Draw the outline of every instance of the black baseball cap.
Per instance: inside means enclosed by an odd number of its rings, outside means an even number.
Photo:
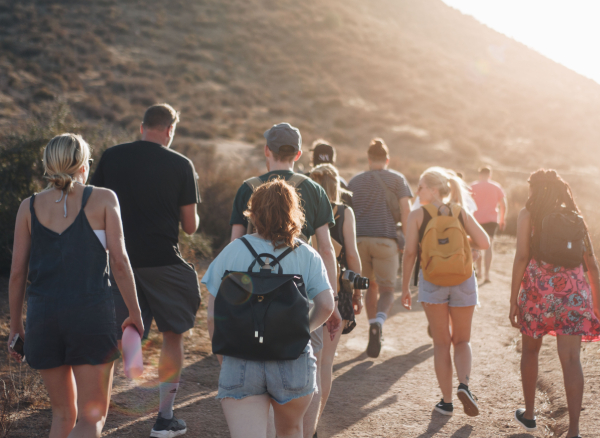
[[[335,150],[332,146],[326,143],[319,143],[312,149],[313,153],[313,165],[317,165],[327,163],[334,164]]]
[[[267,145],[270,150],[277,153],[282,146],[292,146],[297,151],[301,151],[302,140],[300,132],[298,128],[294,127],[288,123],[281,123],[276,125],[264,132],[264,136],[267,142]]]

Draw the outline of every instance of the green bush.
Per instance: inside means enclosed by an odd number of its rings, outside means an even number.
[[[0,275],[7,274],[10,270],[13,245],[15,220],[18,209],[22,200],[41,190],[44,186],[42,156],[44,148],[50,139],[57,135],[67,132],[81,133],[92,148],[92,156],[98,158],[105,149],[111,144],[116,144],[117,140],[111,131],[102,126],[96,126],[92,128],[79,125],[72,116],[68,105],[62,102],[40,105],[39,111],[30,119],[7,134],[0,136]]]

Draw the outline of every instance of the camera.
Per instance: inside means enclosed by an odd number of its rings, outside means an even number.
[[[352,284],[353,289],[362,289],[360,290],[368,289],[369,285],[369,279],[366,277],[362,277],[352,271],[347,269],[342,274],[341,279],[348,282]]]

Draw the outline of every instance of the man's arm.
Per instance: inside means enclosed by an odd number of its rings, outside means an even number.
[[[401,212],[401,222],[403,226],[408,219],[408,215],[410,214],[410,206],[409,197],[401,197],[399,201],[400,208]]]
[[[246,229],[248,228],[243,225],[239,224],[235,224],[233,225],[232,226],[231,238],[230,240],[231,242],[241,237],[246,234]]]
[[[335,255],[335,251],[331,242],[329,230],[329,222],[316,229],[315,233],[318,247],[317,250],[321,257],[325,266],[328,275],[328,279],[331,286],[334,296],[337,296],[337,263]],[[337,304],[327,323],[327,327],[332,341],[335,337],[337,331],[341,328],[342,320]]]
[[[191,204],[187,205],[180,206],[180,219],[182,228],[184,232],[190,235],[194,234],[198,228],[199,224],[199,217],[197,213],[197,204]]]
[[[325,266],[327,271],[329,281],[335,295],[337,292],[337,266],[334,248],[331,241],[329,229],[329,223],[317,228],[315,232],[318,246],[317,250],[323,260]]]

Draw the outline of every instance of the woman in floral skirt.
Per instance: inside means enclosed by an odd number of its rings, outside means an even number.
[[[543,225],[548,226],[544,219],[557,214],[575,218],[580,214],[569,186],[554,170],[538,170],[529,177],[530,193],[526,206],[519,214],[517,228],[517,246],[512,277],[510,320],[513,326],[520,329],[522,336],[521,372],[526,409],[518,409],[515,413],[515,420],[528,431],[537,430],[534,408],[538,369],[538,356],[544,335],[549,334],[557,337],[557,348],[562,367],[569,414],[569,428],[566,438],[579,438],[579,419],[583,396],[584,381],[580,358],[581,341],[600,341],[600,275],[593,249],[584,222],[580,219],[583,229],[583,250],[582,263],[574,267],[566,267],[544,261],[542,255],[548,257],[541,247],[547,246],[547,234],[542,233]],[[574,248],[577,243],[567,242],[565,248]],[[583,273],[586,268],[590,284]]]

